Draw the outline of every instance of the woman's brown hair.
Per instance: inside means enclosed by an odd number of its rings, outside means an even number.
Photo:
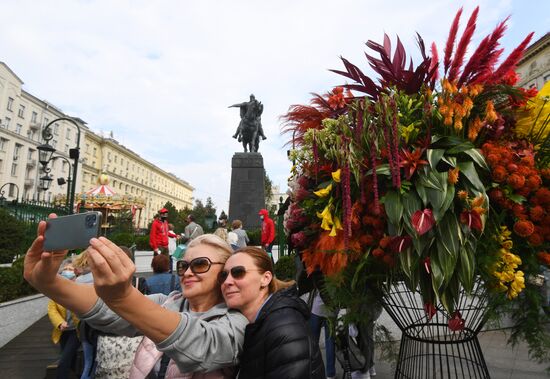
[[[275,277],[274,268],[271,259],[265,251],[259,248],[251,246],[247,246],[236,250],[234,254],[238,254],[241,253],[249,255],[253,260],[255,265],[261,274],[268,271],[272,273],[273,277],[271,281],[268,286],[269,295],[283,289],[287,288],[295,284],[295,281],[284,281],[280,280]]]
[[[170,267],[170,258],[166,255],[162,254],[158,254],[158,255],[153,257],[151,264],[154,273],[164,273],[169,271]]]

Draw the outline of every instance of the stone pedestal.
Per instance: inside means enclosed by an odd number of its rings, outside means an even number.
[[[259,210],[265,207],[264,184],[264,173],[263,158],[261,154],[257,153],[235,153],[232,159],[232,171],[231,178],[230,199],[228,217],[230,222],[236,219],[242,220],[243,225],[243,229],[252,229],[261,227],[261,221],[258,215]]]

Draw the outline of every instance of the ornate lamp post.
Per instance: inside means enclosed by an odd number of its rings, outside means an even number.
[[[53,134],[51,132],[51,125],[59,121],[67,121],[73,124],[77,129],[77,143],[76,147],[69,150],[69,157],[75,162],[73,163],[72,184],[69,175],[68,192],[68,196],[67,210],[69,214],[73,214],[73,208],[76,189],[76,181],[78,168],[79,150],[81,132],[80,127],[74,119],[66,117],[62,117],[53,120],[43,127],[42,136],[46,143],[37,147],[39,151],[39,160],[43,167],[43,169],[46,174],[44,177],[40,178],[40,185],[43,190],[47,184],[48,190],[52,180],[49,174],[50,169],[47,167],[52,158],[53,153],[55,150],[48,142],[53,138]]]
[[[4,187],[6,187],[8,185],[13,185],[17,189],[16,202],[19,197],[19,187],[14,183],[9,182],[7,183],[6,183],[0,187],[0,205],[3,205],[5,202],[6,201],[6,197],[4,195],[5,192]]]
[[[58,185],[63,185],[67,182],[67,191],[65,205],[66,208],[69,213],[72,213],[69,207],[70,203],[70,192],[72,188],[72,184],[73,180],[71,176],[71,165],[70,161],[66,158],[62,156],[56,156],[51,159],[53,160],[58,159],[62,159],[68,164],[69,170],[68,176],[66,181],[64,178],[58,178],[57,181]]]

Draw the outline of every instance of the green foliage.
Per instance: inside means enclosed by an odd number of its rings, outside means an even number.
[[[134,244],[135,240],[135,237],[133,233],[123,232],[117,232],[119,233],[114,233],[109,236],[109,239],[114,243],[120,246],[125,246],[130,247]]]
[[[249,238],[250,242],[249,241],[248,245],[255,246],[260,246],[261,244],[261,230],[260,228],[257,228],[253,229],[247,230],[247,234]]]
[[[16,255],[20,255],[24,254],[29,244],[29,238],[27,238],[29,230],[26,224],[18,220],[7,212],[5,209],[0,209],[0,230],[2,231],[0,234],[0,263],[11,263]],[[34,236],[37,234],[31,232],[30,236]]]
[[[283,256],[279,258],[274,267],[276,277],[281,280],[295,280],[296,278],[295,255],[293,254],[291,255]]]
[[[123,211],[110,215],[107,219],[112,218],[108,220],[111,225],[110,233],[114,234],[119,233],[133,233],[133,218],[132,214],[130,210],[123,210]]]
[[[0,303],[16,299],[17,298],[33,294],[37,292],[23,279],[23,256],[13,263],[12,267],[0,267]]]
[[[135,236],[134,242],[136,245],[136,249],[142,251],[152,250],[149,244],[149,235],[144,235],[142,236]]]
[[[264,167],[264,195],[265,201],[264,201],[266,210],[267,209],[269,209],[269,205],[271,201],[273,184],[266,171]]]

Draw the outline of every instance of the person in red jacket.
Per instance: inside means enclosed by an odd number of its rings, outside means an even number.
[[[262,227],[261,238],[262,248],[268,253],[271,258],[273,253],[271,253],[274,239],[275,239],[275,228],[273,220],[269,217],[269,213],[266,209],[262,209],[259,211],[259,215],[262,221]]]
[[[151,227],[149,244],[153,248],[154,256],[158,255],[160,253],[168,254],[168,236],[169,230],[167,218],[168,214],[168,210],[166,208],[162,208],[159,212],[159,217],[155,217]]]

